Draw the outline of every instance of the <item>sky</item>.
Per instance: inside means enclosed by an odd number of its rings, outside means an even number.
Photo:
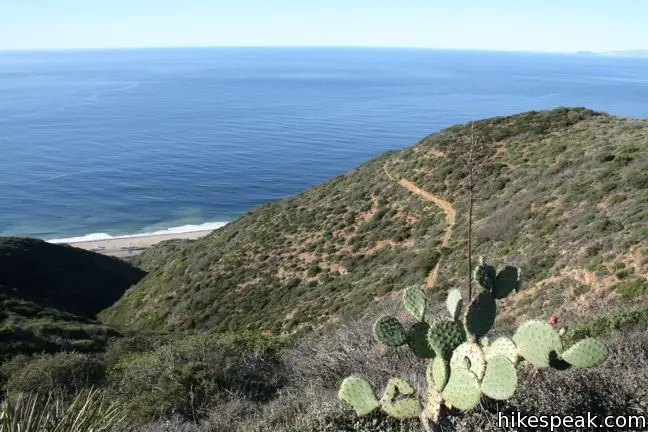
[[[401,47],[551,52],[602,51],[648,49],[648,0],[303,0],[0,0],[0,50],[18,50],[208,46],[346,46]]]

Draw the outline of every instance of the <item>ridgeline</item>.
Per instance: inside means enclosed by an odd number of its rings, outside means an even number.
[[[260,207],[202,239],[192,242],[169,242],[151,248],[134,259],[134,263],[149,273],[114,305],[99,315],[104,322],[134,329],[167,330],[209,329],[218,331],[261,330],[272,334],[309,329],[355,316],[368,305],[411,284],[423,283],[443,254],[436,292],[464,285],[466,262],[466,180],[454,145],[472,132],[468,125],[458,125],[433,134],[412,147],[382,155],[353,170],[298,195]],[[521,267],[526,286],[525,292],[503,305],[503,319],[511,321],[555,313],[574,318],[614,307],[645,305],[648,298],[647,232],[648,204],[648,121],[614,117],[582,108],[560,108],[552,111],[532,112],[474,122],[474,133],[486,141],[485,171],[477,183],[474,253]],[[442,247],[448,223],[444,212],[433,202],[408,190],[395,180],[401,180],[447,201],[456,209],[456,224],[446,247]],[[515,316],[506,312],[515,305]]]

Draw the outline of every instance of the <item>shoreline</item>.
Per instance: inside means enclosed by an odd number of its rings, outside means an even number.
[[[138,254],[154,245],[167,240],[193,240],[201,238],[212,233],[214,229],[203,230],[181,233],[155,234],[143,236],[119,238],[96,240],[63,242],[59,244],[66,244],[78,248],[110,256],[121,258],[130,257]]]

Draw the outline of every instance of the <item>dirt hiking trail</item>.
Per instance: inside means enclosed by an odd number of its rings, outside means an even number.
[[[436,195],[433,194],[420,188],[410,181],[404,178],[398,180],[389,173],[386,164],[383,167],[385,172],[389,179],[400,184],[402,186],[411,192],[425,200],[433,202],[437,206],[446,214],[447,226],[442,243],[442,247],[446,247],[448,244],[452,234],[456,220],[456,210],[452,204]],[[442,259],[442,256],[430,272],[427,277],[426,285],[429,289],[433,288],[436,282]]]

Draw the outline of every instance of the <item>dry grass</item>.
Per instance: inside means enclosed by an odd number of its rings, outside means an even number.
[[[374,344],[370,333],[371,319],[365,318],[345,325],[334,334],[311,335],[284,356],[287,368],[292,371],[292,381],[274,400],[266,404],[256,404],[234,400],[212,408],[212,414],[197,424],[176,420],[153,423],[136,431],[141,432],[165,431],[200,432],[421,432],[417,421],[403,422],[388,418],[379,413],[358,420],[351,409],[337,400],[336,394],[340,381],[348,375],[354,373],[369,379],[380,389],[388,377],[401,376],[417,384],[424,373],[425,363],[411,356],[408,350],[386,350]],[[535,375],[530,368],[520,367],[520,384],[516,396],[505,403],[483,402],[481,406],[468,413],[452,412],[442,426],[442,430],[460,432],[497,431],[497,413],[519,412],[530,415],[585,415],[589,412],[599,416],[636,415],[647,412],[648,403],[648,333],[638,332],[615,337],[608,341],[612,350],[609,358],[601,367],[583,370],[575,369],[562,372],[547,370]],[[536,430],[523,428],[518,431]]]

